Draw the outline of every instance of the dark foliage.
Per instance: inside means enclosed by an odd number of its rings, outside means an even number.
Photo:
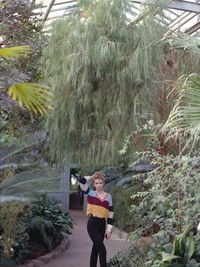
[[[59,209],[59,205],[50,201],[46,196],[41,196],[39,200],[35,202],[30,206],[25,206],[23,211],[18,216],[18,221],[25,223],[25,228],[23,232],[18,234],[17,242],[14,248],[14,257],[18,262],[22,263],[28,259],[32,259],[47,253],[56,247],[60,243],[63,238],[62,232],[70,234],[73,227],[73,221],[68,213],[64,213]]]

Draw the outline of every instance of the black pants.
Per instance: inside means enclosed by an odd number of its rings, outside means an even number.
[[[103,267],[107,267],[106,258],[106,254],[107,254],[105,246],[103,242],[104,239],[105,229],[106,222],[104,218],[101,218],[90,216],[88,220],[87,226],[87,230],[90,237],[93,242],[93,245],[91,253],[90,262],[90,267],[96,267],[97,265],[97,260],[99,254],[100,266]]]

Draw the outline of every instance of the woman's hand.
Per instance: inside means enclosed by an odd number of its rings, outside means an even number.
[[[110,232],[106,232],[104,236],[107,238],[105,239],[109,239],[110,238],[112,233]]]

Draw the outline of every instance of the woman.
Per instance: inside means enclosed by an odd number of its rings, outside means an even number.
[[[97,267],[97,258],[99,254],[100,266],[103,267],[107,267],[106,256],[107,252],[103,242],[105,236],[108,240],[111,236],[113,225],[113,219],[114,211],[113,207],[112,198],[110,194],[103,191],[103,188],[105,183],[103,174],[100,172],[95,172],[92,176],[88,176],[80,178],[79,181],[80,186],[83,191],[83,193],[87,195],[87,210],[86,214],[90,216],[88,220],[87,226],[87,230],[90,237],[93,243],[90,259],[90,267]],[[96,190],[90,189],[87,183],[88,180],[92,181]]]

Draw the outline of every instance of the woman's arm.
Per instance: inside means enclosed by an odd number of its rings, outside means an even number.
[[[109,195],[109,215],[107,219],[107,223],[106,232],[110,232],[111,234],[113,226],[114,208],[111,195]]]

